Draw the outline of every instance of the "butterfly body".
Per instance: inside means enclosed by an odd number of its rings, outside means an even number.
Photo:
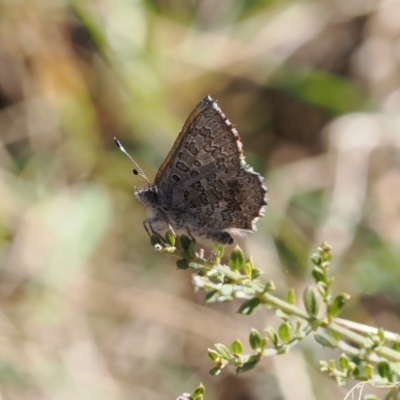
[[[151,233],[158,235],[170,227],[177,232],[183,232],[195,237],[200,236],[222,244],[231,244],[233,240],[231,234],[243,235],[256,230],[255,223],[263,214],[267,201],[267,189],[264,185],[262,177],[246,164],[242,151],[242,145],[238,133],[211,97],[207,95],[196,107],[189,116],[169,154],[156,175],[155,182],[135,191],[135,195],[147,210],[149,217],[144,223],[146,230],[150,233],[146,226],[150,228]]]

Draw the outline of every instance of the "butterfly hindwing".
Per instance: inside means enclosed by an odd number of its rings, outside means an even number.
[[[218,231],[229,230],[246,233],[255,230],[255,222],[263,213],[263,208],[266,204],[265,194],[266,190],[259,175],[250,169],[236,169],[232,170],[218,170],[190,184],[181,191],[176,191],[173,196],[173,202],[183,215],[196,230],[211,229]]]

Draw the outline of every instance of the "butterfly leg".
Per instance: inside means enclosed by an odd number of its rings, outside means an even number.
[[[143,220],[143,226],[149,236],[153,236],[151,235],[157,236],[164,244],[166,241],[164,237],[163,237],[153,228],[152,223],[153,223],[158,219],[152,218],[148,219],[147,218],[144,222]]]
[[[196,241],[195,237],[191,234],[190,230],[186,227],[186,231],[188,235],[190,238],[191,239],[195,242],[196,242]]]
[[[151,235],[151,233],[148,227],[147,226],[148,223],[151,228],[151,225],[148,220],[144,220],[146,221],[143,221],[143,226],[146,231],[146,232],[150,237]]]

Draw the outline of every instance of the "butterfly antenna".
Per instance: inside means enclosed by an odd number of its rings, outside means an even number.
[[[114,141],[119,149],[134,163],[136,167],[133,171],[134,174],[140,176],[145,179],[148,184],[150,184],[150,183],[146,176],[140,167],[137,163],[125,149],[122,145],[120,141],[115,137],[114,136]]]

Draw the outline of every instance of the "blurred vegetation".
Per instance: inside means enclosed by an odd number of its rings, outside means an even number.
[[[0,395],[5,399],[173,399],[203,382],[207,389],[207,399],[342,399],[348,391],[320,373],[318,360],[337,357],[307,339],[290,353],[265,360],[251,372],[237,377],[232,370],[211,379],[206,349],[217,342],[230,343],[238,338],[245,343],[250,326],[258,330],[281,323],[272,315],[236,316],[237,303],[204,306],[202,294],[193,292],[190,272],[176,270],[175,262],[154,251],[141,225],[146,213],[133,197],[133,186],[144,182],[131,174],[132,165],[116,148],[112,139],[116,135],[150,178],[154,177],[191,109],[208,93],[215,99],[241,134],[247,161],[265,176],[270,198],[265,217],[258,222],[258,232],[239,243],[283,292],[292,287],[301,293],[311,280],[309,256],[319,243],[326,239],[334,248],[334,290],[352,295],[343,317],[400,333],[400,136],[399,132],[400,84],[400,3],[394,0],[351,2],[342,0],[308,1],[212,1],[64,0],[0,0],[0,382]]]

